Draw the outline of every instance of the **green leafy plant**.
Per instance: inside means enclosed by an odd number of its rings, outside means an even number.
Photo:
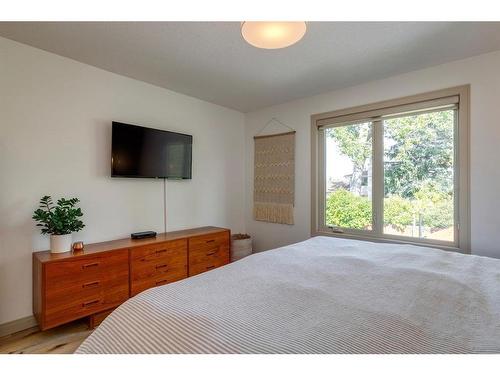
[[[359,229],[367,229],[371,224],[371,218],[372,214],[371,203],[366,197],[357,196],[344,189],[338,189],[338,190],[329,194],[326,203],[326,221],[327,225],[331,225],[348,228]]]
[[[426,235],[448,229],[452,230],[454,223],[453,169],[454,161],[454,116],[453,109],[433,112],[417,114],[383,120],[384,162],[384,230],[390,227],[404,236],[417,229]],[[366,124],[355,124],[326,129],[325,135],[332,139],[337,153],[346,158],[339,164],[350,162],[350,173],[329,183],[329,193],[326,199],[325,220],[327,225],[358,229],[366,229],[371,227],[371,202],[363,188],[363,177],[368,176],[372,165],[372,135],[371,126]]]
[[[404,232],[405,228],[413,223],[413,221],[415,214],[414,204],[408,199],[406,199],[398,195],[392,195],[384,199],[384,223],[391,226],[400,232]]]
[[[81,209],[75,207],[79,200],[78,198],[74,198],[68,199],[62,198],[58,200],[56,205],[54,205],[51,196],[45,196],[41,198],[39,208],[35,210],[32,218],[39,223],[35,224],[41,228],[42,234],[63,235],[69,234],[80,231],[85,226],[80,219],[83,215]]]

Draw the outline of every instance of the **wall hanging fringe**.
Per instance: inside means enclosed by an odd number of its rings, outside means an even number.
[[[257,134],[261,134],[266,127],[274,121],[288,128],[293,131],[284,133],[264,135],[255,135],[254,140],[254,207],[253,212],[255,220],[286,224],[294,224],[294,209],[295,145],[295,131],[291,128],[273,117]]]

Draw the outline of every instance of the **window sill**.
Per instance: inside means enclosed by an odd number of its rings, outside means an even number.
[[[382,243],[400,244],[404,244],[424,247],[435,248],[447,251],[451,251],[460,253],[465,254],[471,254],[470,249],[464,249],[451,245],[449,245],[445,242],[429,240],[425,241],[415,241],[399,239],[400,238],[382,237],[368,234],[338,233],[334,233],[330,231],[322,231],[318,230],[311,233],[312,236],[325,236],[348,239],[358,240]]]

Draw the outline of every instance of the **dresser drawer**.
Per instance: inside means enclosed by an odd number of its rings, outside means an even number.
[[[222,232],[218,233],[212,234],[207,235],[194,237],[189,239],[189,252],[195,251],[198,249],[211,248],[211,247],[224,245],[229,246],[229,232]]]
[[[124,268],[128,268],[128,250],[119,250],[107,253],[97,256],[82,256],[81,259],[73,259],[70,261],[60,261],[47,264],[45,268],[45,275],[46,287],[48,290],[70,288],[76,283],[85,282],[90,282],[103,276],[111,278],[116,276],[123,272]]]
[[[205,259],[202,261],[190,263],[189,268],[189,276],[193,276],[225,265],[229,263],[225,257],[216,257],[209,259]]]
[[[219,267],[229,263],[229,232],[225,232],[215,234],[197,237],[189,240],[189,275],[191,276]]]
[[[96,275],[92,279],[73,282],[71,285],[65,286],[54,286],[47,289],[45,302],[47,307],[50,308],[53,306],[70,303],[84,299],[91,299],[97,296],[104,291],[123,287],[128,288],[129,277],[128,266],[126,263],[119,267],[121,271],[119,273],[115,271],[113,276],[104,274]]]
[[[185,266],[181,268],[175,268],[169,269],[163,272],[157,272],[152,274],[147,277],[139,278],[141,279],[132,280],[131,285],[131,296],[134,296],[139,293],[147,289],[166,284],[184,279],[187,277],[187,267]]]
[[[160,274],[172,272],[187,272],[187,254],[182,257],[171,259],[160,259],[155,262],[150,262],[146,264],[138,264],[132,265],[131,272],[131,280],[134,281],[152,277],[153,276]]]
[[[55,326],[117,306],[127,299],[129,294],[129,277],[128,250],[118,250],[97,255],[87,255],[69,260],[59,261],[50,263],[45,266],[45,289],[44,306],[45,312],[44,329]]]
[[[189,261],[190,267],[192,264],[203,263],[212,263],[212,260],[219,260],[223,262],[229,262],[229,247],[225,245],[216,246],[209,248],[197,249],[189,252]]]
[[[171,282],[177,281],[187,277],[187,240],[183,239],[159,244],[146,246],[132,249],[131,264],[131,295],[133,296],[146,289]]]
[[[128,284],[123,284],[107,289],[103,288],[96,292],[85,295],[79,295],[78,297],[66,299],[64,302],[53,303],[45,305],[45,314],[44,329],[49,328],[90,315],[94,313],[106,310],[117,306],[123,302],[129,297]]]
[[[152,261],[155,261],[161,258],[165,258],[183,256],[187,254],[187,239],[182,239],[158,244],[148,245],[137,247],[131,249],[131,259],[132,263],[142,262],[145,263]]]

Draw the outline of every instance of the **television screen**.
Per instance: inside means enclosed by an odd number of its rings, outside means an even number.
[[[161,178],[191,179],[192,161],[192,136],[184,134],[116,122],[112,123],[112,177],[128,177]]]

